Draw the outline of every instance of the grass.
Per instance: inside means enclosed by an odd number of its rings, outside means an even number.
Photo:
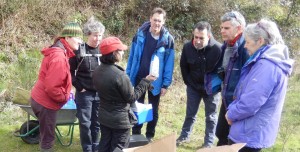
[[[300,151],[300,132],[299,127],[300,125],[299,114],[300,116],[298,100],[300,96],[299,91],[300,82],[293,78],[292,77],[282,117],[280,131],[277,138],[276,145],[271,148],[263,150],[265,152],[281,152]],[[186,105],[185,87],[179,78],[168,91],[166,95],[161,98],[160,109],[160,116],[154,140],[156,140],[175,132],[179,136],[185,115],[185,103]],[[0,123],[1,127],[0,132],[0,143],[1,151],[20,151],[25,152],[38,151],[38,145],[31,145],[24,143],[20,137],[16,137],[13,135],[14,131],[19,129],[19,128],[27,119],[26,113],[19,108],[7,102],[6,108],[1,112],[0,119]],[[191,142],[178,147],[177,148],[177,152],[195,152],[203,142],[205,121],[203,103],[201,103],[194,128],[191,137]],[[69,147],[63,147],[57,141],[54,148],[58,152],[68,152],[81,151],[78,126],[75,126],[73,144]],[[65,126],[61,130],[66,131]],[[145,131],[145,127],[143,127],[143,134]]]
[[[180,74],[178,59],[177,61],[176,59],[173,84],[168,90],[167,94],[161,98],[159,110],[160,114],[154,141],[172,133],[176,133],[179,136],[185,115],[186,99],[186,87],[183,83]],[[300,114],[300,105],[298,104],[300,87],[299,75],[296,75],[291,78],[285,104],[283,110],[280,131],[277,138],[276,143],[272,148],[263,150],[266,152],[280,151],[284,152],[295,151],[300,151],[300,129],[299,131],[300,122],[299,118]],[[23,123],[27,121],[27,113],[23,111],[18,107],[9,102],[5,99],[1,99],[0,106],[0,143],[1,151],[20,151],[25,152],[38,151],[38,145],[31,145],[24,143],[20,137],[16,137],[13,135],[15,131],[19,129]],[[14,65],[9,66],[14,69],[12,73],[18,71],[22,75],[11,74],[11,78],[15,80],[10,82],[12,86],[24,85],[24,88],[30,88],[29,86],[34,82],[39,65],[39,61],[41,56],[31,51],[29,54],[20,56],[21,60]],[[177,152],[194,152],[202,145],[204,136],[205,123],[204,108],[203,102],[201,102],[197,117],[191,137],[191,142],[182,145],[177,148]],[[73,144],[69,147],[63,147],[57,141],[54,148],[57,152],[73,151],[81,151],[78,126],[75,126]],[[125,61],[120,64],[122,67],[126,67],[126,59],[123,60]],[[61,131],[67,131],[64,126]],[[145,127],[143,127],[143,133],[145,133]],[[29,72],[28,68],[32,69]],[[10,87],[12,90],[14,87]]]
[[[41,0],[15,0],[11,1],[0,2],[1,13],[0,36],[0,45],[3,49],[0,53],[0,145],[0,151],[31,151],[38,151],[38,145],[30,145],[26,144],[18,137],[13,136],[14,131],[19,129],[22,124],[26,121],[26,113],[22,111],[19,107],[12,105],[10,101],[14,94],[15,87],[21,87],[26,89],[30,89],[36,79],[40,62],[42,56],[39,50],[43,47],[52,43],[52,37],[57,34],[65,22],[73,20],[83,22],[88,18],[93,15],[99,18],[107,28],[107,35],[116,35],[129,41],[139,25],[146,19],[148,19],[148,14],[146,10],[154,4],[159,5],[158,1],[153,1],[149,3],[146,1],[135,1],[115,3],[110,0],[100,3],[96,0],[82,1],[75,2],[67,0],[65,1],[57,0],[53,1]],[[174,75],[174,82],[165,96],[161,98],[160,109],[160,115],[155,140],[174,132],[179,136],[185,115],[185,106],[186,102],[185,87],[180,76],[179,66],[178,62],[180,54],[177,54]],[[298,103],[300,95],[300,75],[298,74],[292,78],[286,100],[285,106],[283,111],[280,130],[275,146],[264,151],[270,152],[285,151],[300,151],[300,118],[300,104]],[[179,12],[186,12],[185,3],[180,4],[176,2],[163,6],[168,12],[168,26],[175,37],[179,38],[175,44],[182,45],[181,36],[186,34],[189,40],[190,32],[184,28],[194,24],[194,18],[198,17],[199,5],[191,5],[191,9],[188,14]],[[178,147],[177,151],[182,152],[191,152],[196,150],[203,142],[205,120],[204,115],[203,103],[201,103],[197,117],[191,137],[191,142]],[[203,13],[201,19],[209,19],[213,27],[219,27],[219,16],[224,13],[224,10],[231,10],[230,5],[215,9],[216,1],[212,1],[202,9],[209,13]],[[63,147],[56,143],[54,147],[56,151],[81,151],[80,147],[78,126],[76,126],[73,144],[69,147]],[[295,57],[299,51],[297,33],[289,34],[288,32],[284,35],[294,35],[294,39],[290,43],[290,49]],[[260,13],[255,12],[245,13],[247,20],[254,17],[269,15],[259,11]],[[241,6],[243,12],[247,12],[247,8],[253,8],[251,6],[238,5],[243,2],[235,1],[234,6]],[[282,25],[283,29],[290,29],[284,31],[294,30],[294,25],[286,27]],[[258,8],[265,8],[265,5],[257,4]],[[180,50],[183,47],[178,45],[176,50]],[[300,71],[295,67],[295,73],[300,73]],[[294,20],[298,19],[297,14],[294,14]],[[278,5],[269,5],[273,7],[280,8]],[[122,62],[122,67],[126,67],[126,63]],[[283,18],[287,13],[282,13]],[[216,37],[219,33],[215,30]],[[184,19],[181,21],[176,21],[179,19]],[[172,29],[172,27],[177,27],[177,29]],[[182,25],[183,29],[178,28]],[[203,2],[199,0],[194,2]],[[290,37],[287,37],[289,42]],[[177,16],[181,14],[184,16]]]

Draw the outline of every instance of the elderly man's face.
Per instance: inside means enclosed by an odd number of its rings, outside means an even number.
[[[88,39],[87,41],[88,45],[95,48],[99,45],[101,40],[102,40],[103,34],[104,33],[96,32],[92,32],[89,36],[88,34]]]
[[[223,41],[232,41],[238,34],[242,33],[242,30],[241,25],[237,26],[233,26],[231,22],[232,21],[224,21],[226,22],[222,22],[221,25],[221,34]]]

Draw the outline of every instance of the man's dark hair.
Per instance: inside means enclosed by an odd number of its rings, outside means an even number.
[[[163,18],[166,19],[166,11],[164,9],[157,7],[153,9],[152,12],[151,16],[152,16],[156,13],[161,14],[163,14]]]
[[[211,26],[208,22],[202,21],[199,22],[194,25],[194,30],[197,29],[200,31],[204,31],[202,30],[207,29],[208,33],[211,35],[212,34],[211,30]]]

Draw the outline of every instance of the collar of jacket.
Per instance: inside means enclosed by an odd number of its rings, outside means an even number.
[[[70,47],[65,46],[68,45],[66,41],[64,40],[66,39],[61,39],[63,38],[60,39],[54,43],[51,47],[58,47],[64,50],[67,57],[70,58],[74,56],[75,56],[75,55],[74,51],[70,49]]]
[[[239,56],[239,52],[238,51],[242,49],[243,49],[245,41],[244,35],[241,35],[241,36],[236,42],[233,47],[234,52],[233,53],[231,57],[237,58]],[[225,51],[225,50],[229,45],[228,43],[224,41],[224,43],[222,47],[222,50]]]
[[[247,61],[244,66],[245,66],[245,67],[254,62],[255,62],[261,58],[262,54],[264,54],[264,52],[270,48],[270,45],[263,45],[265,46],[261,46],[253,55],[251,55]]]
[[[113,65],[119,69],[119,70],[124,71],[124,69],[120,66],[116,64]]]
[[[111,63],[101,62],[103,64],[109,66],[113,66],[117,68],[122,71],[124,71],[124,69],[120,66],[115,63]]]
[[[66,49],[64,47],[60,40],[56,41],[51,47],[58,47],[64,50]]]

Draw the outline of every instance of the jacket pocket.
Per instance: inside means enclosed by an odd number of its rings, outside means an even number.
[[[200,68],[199,67],[196,63],[196,59],[194,59],[188,58],[187,61],[189,68],[193,70]]]
[[[131,108],[128,110],[128,114],[130,125],[133,125],[137,124],[138,121],[137,118]]]

